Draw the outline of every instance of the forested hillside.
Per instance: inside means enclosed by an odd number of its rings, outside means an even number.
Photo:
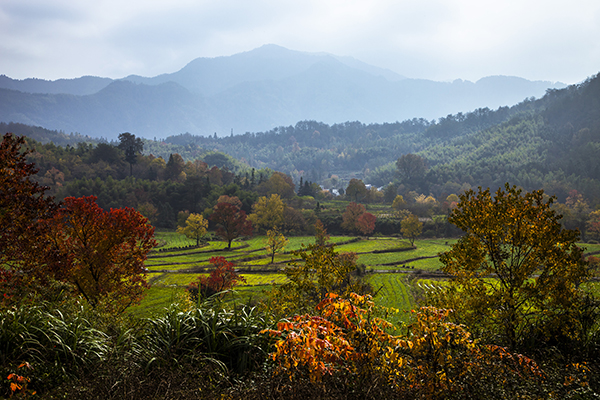
[[[480,109],[464,114],[449,115],[436,121],[415,119],[389,124],[364,124],[358,121],[329,125],[314,121],[301,121],[294,126],[280,127],[267,131],[227,137],[181,135],[169,137],[163,141],[144,140],[144,154],[154,158],[161,157],[166,164],[172,154],[177,154],[186,162],[210,156],[206,163],[235,172],[265,169],[285,172],[297,186],[301,179],[317,183],[327,189],[345,190],[353,177],[380,187],[393,183],[399,195],[414,191],[442,198],[470,187],[498,187],[508,181],[529,190],[543,188],[564,203],[572,190],[578,190],[594,207],[600,199],[600,127],[600,78],[596,76],[580,84],[559,90],[550,90],[542,99],[528,99],[512,107],[502,107],[496,110]],[[90,151],[92,144],[98,142],[86,137],[17,124],[1,124],[2,129],[33,138],[43,143],[53,142],[59,145],[70,145],[70,153]],[[398,168],[397,160],[407,154],[415,154],[424,160],[424,170],[419,176],[405,177]],[[80,175],[73,178],[83,178],[85,169],[69,168]],[[139,163],[140,177],[150,178]],[[39,165],[46,175],[46,164],[42,161]],[[78,146],[77,142],[86,142],[89,148]],[[105,160],[108,169],[115,167],[110,161]],[[97,176],[102,178],[111,174],[101,173]],[[88,159],[80,156],[79,163]],[[69,181],[69,172],[63,171]]]
[[[184,135],[169,137],[165,141],[183,154],[195,148],[206,148],[222,151],[257,168],[267,167],[290,174],[297,183],[301,177],[317,182],[328,188],[345,188],[351,178],[359,178],[374,185],[383,186],[392,182],[423,193],[431,193],[436,196],[459,192],[461,188],[481,186],[498,187],[508,181],[524,187],[528,190],[544,188],[565,200],[570,190],[576,189],[591,198],[600,198],[600,169],[598,154],[600,143],[600,76],[595,76],[578,85],[559,90],[551,90],[541,99],[527,99],[513,107],[502,107],[496,110],[480,109],[464,114],[449,115],[436,121],[416,119],[390,124],[367,124],[352,122],[330,125],[313,121],[302,121],[293,126],[276,128],[270,131],[221,138]],[[407,153],[414,153],[426,159],[427,172],[417,180],[403,181],[396,168],[396,160]],[[159,143],[148,143],[148,148],[152,153],[159,149]]]

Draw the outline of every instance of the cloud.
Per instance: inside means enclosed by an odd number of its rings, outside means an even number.
[[[521,76],[530,79],[561,80],[568,83],[580,81],[597,72],[600,61],[600,3],[595,0],[507,0],[500,2],[465,0],[316,0],[297,1],[265,0],[169,0],[99,0],[94,2],[65,0],[2,0],[0,6],[0,72],[19,79],[33,76],[45,78],[73,77],[89,74],[117,78],[132,74],[151,76],[177,70],[196,57],[215,57],[250,50],[266,43],[273,43],[296,50],[348,55],[411,77],[447,80],[458,78],[473,80],[493,74]]]

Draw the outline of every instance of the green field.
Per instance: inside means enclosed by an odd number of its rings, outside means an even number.
[[[298,259],[290,251],[300,249],[302,245],[314,244],[314,236],[290,237],[283,254],[276,254],[274,266],[270,264],[271,259],[265,248],[264,237],[260,236],[232,242],[232,251],[221,251],[226,248],[226,243],[221,241],[212,241],[198,248],[188,246],[195,244],[176,232],[158,231],[156,236],[161,245],[162,251],[153,251],[146,263],[151,288],[140,305],[132,308],[132,312],[147,316],[159,312],[170,304],[185,295],[185,286],[206,274],[186,272],[193,268],[210,266],[209,261],[211,257],[223,256],[238,267],[246,282],[237,287],[233,294],[228,295],[231,301],[242,302],[253,302],[259,300],[272,285],[285,283],[287,278],[281,271],[290,261]],[[416,305],[411,293],[411,284],[416,285],[440,284],[440,281],[429,281],[425,279],[408,280],[409,273],[415,271],[438,271],[442,266],[438,257],[439,253],[449,250],[456,239],[424,239],[415,241],[416,248],[403,251],[391,251],[400,248],[409,249],[410,242],[396,238],[368,238],[357,240],[353,237],[341,236],[332,236],[331,243],[344,243],[336,246],[337,251],[358,252],[358,264],[364,264],[370,273],[367,278],[374,290],[376,305],[398,309],[398,313],[389,316],[390,320],[397,322],[409,320],[409,311]],[[580,244],[586,248],[586,253],[600,251],[600,245],[592,244]],[[589,283],[587,288],[593,293],[600,296],[599,283]],[[404,273],[395,273],[396,270]],[[251,273],[244,271],[257,271]]]
[[[410,316],[409,312],[414,306],[414,300],[409,290],[408,280],[406,274],[387,273],[381,273],[379,274],[374,274],[368,277],[368,281],[371,285],[375,294],[374,301],[379,305],[397,310],[397,312],[389,315],[388,320],[395,323],[400,321],[407,322]]]
[[[227,295],[236,301],[254,301],[260,298],[272,285],[285,283],[287,278],[281,271],[291,261],[297,262],[298,257],[292,255],[289,251],[301,249],[302,245],[314,244],[314,236],[290,237],[283,254],[276,254],[274,266],[270,263],[271,259],[266,250],[264,237],[260,236],[233,241],[231,251],[223,251],[226,247],[226,243],[221,241],[211,241],[197,248],[192,245],[196,244],[177,232],[159,231],[155,235],[161,246],[152,252],[146,263],[151,288],[142,303],[131,310],[142,315],[150,315],[163,309],[186,293],[184,287],[209,272],[187,272],[194,268],[210,266],[209,261],[211,257],[221,256],[234,263],[239,269],[246,282],[237,287],[234,294]],[[354,237],[342,236],[332,236],[329,241],[337,244],[337,252],[358,252],[358,263],[366,266],[368,270],[376,271],[421,269],[426,270],[437,270],[440,266],[437,254],[448,249],[454,241],[442,239],[416,241],[416,249],[411,249],[408,241],[395,238],[366,238],[358,240]],[[377,293],[375,300],[378,305],[403,310],[392,318],[395,320],[405,320],[407,315],[404,311],[409,310],[413,302],[407,283],[407,275],[396,273],[373,273],[368,276],[369,281]],[[431,257],[426,259],[412,260],[420,257]],[[396,249],[409,249],[405,251],[392,251]],[[251,273],[244,271],[257,271]]]

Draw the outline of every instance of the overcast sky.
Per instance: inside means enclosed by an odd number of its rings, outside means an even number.
[[[250,50],[268,43],[306,52],[326,52],[341,56],[349,56],[377,66],[387,68],[407,77],[446,81],[460,78],[473,81],[492,75],[512,75],[529,79],[576,83],[600,71],[600,0],[594,0],[221,0],[0,0],[0,73],[16,79],[31,77],[47,79],[70,78],[86,75],[119,78],[132,74],[150,76],[177,71],[194,58],[223,56]]]

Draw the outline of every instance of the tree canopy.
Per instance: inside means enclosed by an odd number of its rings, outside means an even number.
[[[76,290],[94,307],[102,305],[119,312],[141,299],[144,291],[148,286],[145,277],[146,270],[144,264],[148,253],[157,243],[153,238],[154,228],[149,225],[147,219],[138,212],[130,208],[103,210],[96,204],[94,196],[78,198],[66,198],[62,206],[48,222],[50,229],[50,236],[63,261],[63,266],[56,277],[73,284]]]
[[[472,327],[477,326],[488,335],[497,335],[504,344],[514,348],[529,340],[547,340],[554,338],[578,337],[583,334],[582,318],[588,308],[582,306],[584,294],[579,287],[591,276],[582,255],[583,251],[578,245],[579,231],[563,229],[559,221],[561,217],[550,208],[555,198],[545,198],[542,190],[526,193],[506,183],[504,190],[500,189],[492,196],[489,189],[470,190],[461,195],[459,205],[450,213],[449,221],[464,231],[464,236],[447,252],[440,256],[444,272],[452,276],[447,305],[455,307],[458,311],[457,315]],[[453,302],[452,295],[457,296]]]
[[[56,208],[53,198],[45,195],[47,188],[38,184],[33,177],[37,172],[34,163],[27,163],[27,157],[30,151],[22,149],[25,143],[24,138],[7,133],[0,144],[0,266],[0,289],[6,294],[25,287],[25,281],[30,281],[36,278],[44,279],[46,275],[41,266],[57,267],[47,249],[47,226],[41,222],[52,216]]]
[[[200,214],[191,213],[188,217],[185,222],[185,226],[177,228],[177,232],[184,235],[189,238],[196,241],[196,246],[199,246],[200,241],[207,231],[208,225],[208,221]]]
[[[213,213],[208,218],[217,225],[216,233],[224,240],[228,242],[228,248],[231,248],[231,242],[238,237],[252,234],[253,230],[252,223],[247,218],[246,213],[235,205],[227,202],[221,202],[215,205]]]

